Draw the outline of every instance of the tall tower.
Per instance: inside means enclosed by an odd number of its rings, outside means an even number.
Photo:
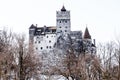
[[[31,43],[32,42],[33,44],[33,40],[36,28],[37,28],[37,25],[35,26],[32,24],[29,29],[29,42]]]
[[[67,33],[68,34],[71,30],[71,26],[70,15],[70,11],[66,10],[64,6],[63,6],[61,10],[62,11],[56,11],[56,23],[57,29],[56,30],[57,34],[62,33],[62,34],[66,34]]]

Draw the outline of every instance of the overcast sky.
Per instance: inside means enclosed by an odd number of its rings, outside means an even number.
[[[86,23],[93,40],[95,38],[97,42],[102,42],[114,40],[119,37],[120,37],[120,0],[0,0],[0,29],[4,28],[2,27],[7,27],[15,32],[23,33],[23,32],[27,34],[28,32],[28,28],[29,28],[31,24],[38,24],[38,26],[42,26],[41,27],[45,25],[48,26],[55,26],[56,24],[56,10],[60,10],[62,7],[64,5],[66,9],[71,11],[71,29],[74,30],[82,30],[83,34],[86,27]]]

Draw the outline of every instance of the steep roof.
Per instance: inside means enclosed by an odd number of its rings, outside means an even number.
[[[35,28],[37,27],[32,24],[29,28]]]
[[[86,27],[84,35],[84,39],[91,39],[91,34],[90,36],[89,31],[87,27]]]
[[[61,10],[62,11],[66,11],[65,6],[64,8],[64,4]]]

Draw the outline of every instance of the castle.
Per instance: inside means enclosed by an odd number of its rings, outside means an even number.
[[[39,53],[40,52],[48,52],[54,49],[55,48],[66,49],[68,43],[69,44],[73,47],[76,52],[80,52],[82,51],[87,52],[91,52],[91,53],[95,52],[95,40],[92,41],[92,39],[87,27],[86,28],[83,36],[82,31],[71,31],[71,26],[70,11],[66,10],[64,6],[63,6],[61,10],[60,11],[56,11],[56,26],[50,26],[38,27],[37,25],[33,25],[33,23],[29,28],[29,38],[30,42],[34,45],[34,50]]]

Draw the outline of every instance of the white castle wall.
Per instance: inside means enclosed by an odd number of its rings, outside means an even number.
[[[54,45],[56,41],[56,34],[55,33],[51,33],[51,34],[40,35],[38,36],[34,36],[34,50],[39,52],[46,51],[48,52],[49,51],[53,49],[54,47]]]

